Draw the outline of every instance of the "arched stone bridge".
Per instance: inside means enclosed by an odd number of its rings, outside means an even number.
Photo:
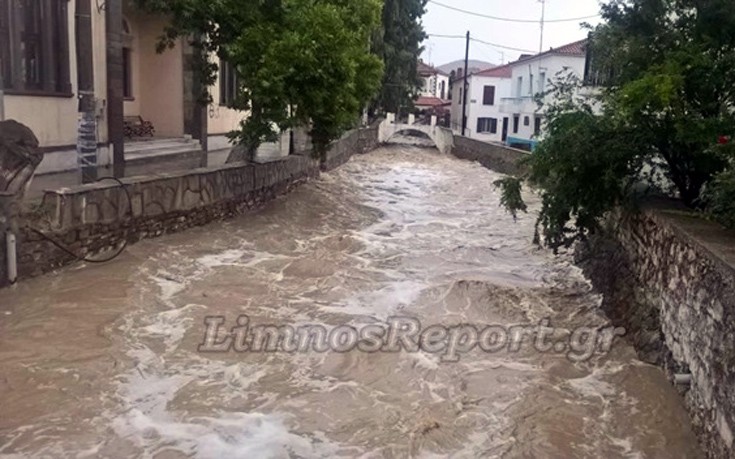
[[[408,124],[404,123],[396,122],[395,114],[388,113],[385,120],[380,124],[379,128],[378,139],[380,143],[389,142],[392,137],[401,132],[414,131],[419,131],[427,135],[441,152],[446,154],[451,152],[454,141],[454,137],[453,133],[450,129],[442,127],[436,125],[436,116],[432,116],[430,125],[416,124],[414,115],[409,115]]]

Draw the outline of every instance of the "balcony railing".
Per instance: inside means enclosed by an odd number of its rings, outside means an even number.
[[[520,97],[516,97],[500,98],[500,111],[504,113],[534,113],[538,108],[533,96],[524,96]]]

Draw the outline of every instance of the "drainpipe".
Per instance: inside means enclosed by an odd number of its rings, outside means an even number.
[[[77,145],[78,162],[80,170],[82,184],[97,181],[97,132],[96,103],[94,87],[94,71],[92,25],[92,13],[91,0],[76,0],[75,9],[75,29],[77,60],[77,76],[79,105],[78,109],[79,113]]]

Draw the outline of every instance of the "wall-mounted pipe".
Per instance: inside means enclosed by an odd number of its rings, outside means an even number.
[[[16,235],[8,231],[6,234],[6,247],[7,267],[7,271],[8,279],[11,284],[15,283],[17,279],[17,252]]]

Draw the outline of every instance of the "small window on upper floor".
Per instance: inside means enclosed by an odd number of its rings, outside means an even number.
[[[484,86],[483,101],[483,105],[487,105],[491,106],[494,105],[495,99],[495,86]]]

